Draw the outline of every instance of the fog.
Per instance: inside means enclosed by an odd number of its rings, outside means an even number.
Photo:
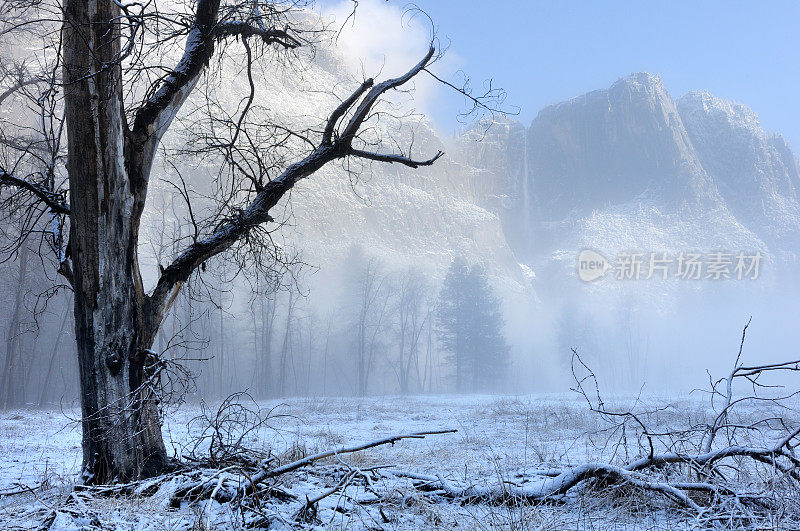
[[[442,89],[429,79],[391,103],[395,121],[376,127],[376,141],[386,145],[409,139],[416,153],[447,153],[431,168],[411,169],[366,162],[327,168],[305,182],[278,206],[282,213],[261,254],[245,257],[237,248],[210,260],[181,289],[155,340],[153,354],[170,365],[164,379],[175,401],[196,401],[246,391],[256,397],[477,393],[517,394],[568,391],[573,384],[573,348],[596,373],[603,387],[616,393],[687,393],[729,370],[739,350],[743,326],[751,320],[742,358],[752,364],[791,357],[800,335],[795,323],[800,233],[800,166],[789,145],[777,134],[761,129],[756,111],[700,91],[673,97],[656,74],[619,72],[619,82],[583,95],[563,94],[563,102],[541,110],[530,125],[502,113],[469,122],[453,136],[424,114]],[[12,244],[24,214],[1,220],[7,253],[0,264],[3,404],[9,406],[74,405],[79,394],[71,297],[35,237],[16,250]],[[269,96],[284,103],[261,111],[296,125],[315,121],[337,98],[309,90],[320,85],[346,86],[363,70],[397,70],[417,56],[429,37],[425,25],[406,21],[406,31],[375,32],[369,19],[401,26],[406,12],[368,2],[364,16],[345,31],[339,43],[321,48],[301,77],[286,64],[276,80],[260,70],[254,74]],[[214,205],[214,192],[224,185],[210,157],[193,157],[182,147],[197,142],[188,119],[164,140],[169,155],[157,163],[138,248],[146,291],[197,229],[183,199],[191,197],[195,210]],[[210,80],[209,92],[221,108],[235,108],[248,88],[241,68],[233,67]],[[458,331],[447,323],[447,276],[457,262],[476,274],[454,288],[462,303]],[[591,249],[608,262],[601,278],[581,279],[579,255]],[[704,262],[697,278],[681,278],[676,257],[693,252]],[[4,108],[4,122],[22,127],[33,118],[13,103]],[[620,271],[620,256],[637,253],[643,261],[635,277]],[[647,270],[650,255],[670,256],[666,279]],[[759,257],[758,271],[737,271],[738,255]],[[727,261],[720,279],[707,269],[715,253],[723,253]],[[291,143],[269,161],[277,165],[293,161]],[[349,2],[324,10],[322,16],[343,15]],[[386,63],[373,54],[377,42],[394,59]],[[451,74],[458,57],[454,55],[440,67]],[[491,336],[494,348],[474,345]]]
[[[729,528],[800,529],[799,409],[800,172],[791,97],[771,102],[796,84],[790,67],[793,33],[798,6],[709,4],[642,8],[633,5],[430,1],[405,6],[391,0],[245,1],[0,0],[0,294],[0,529],[618,529]]]
[[[369,248],[355,243],[329,262],[292,264],[278,279],[258,279],[221,260],[210,266],[178,298],[153,347],[160,356],[175,362],[175,372],[169,372],[176,399],[190,401],[219,398],[243,390],[258,398],[294,396],[335,396],[456,393],[457,388],[451,351],[444,348],[439,314],[446,267],[434,270],[370,252]],[[503,309],[503,333],[510,349],[507,361],[498,360],[502,377],[459,390],[507,394],[567,392],[573,384],[571,369],[573,347],[596,372],[604,390],[623,394],[650,393],[680,395],[707,384],[708,374],[725,375],[739,350],[742,328],[752,318],[742,356],[748,365],[792,357],[800,336],[796,321],[797,284],[792,278],[796,265],[789,264],[783,272],[769,271],[769,262],[757,280],[615,280],[612,272],[598,284],[582,282],[575,274],[577,263],[536,274],[523,292],[503,278],[489,277]],[[77,373],[70,293],[65,289],[55,291],[33,249],[2,265],[4,341],[9,406],[77,405]],[[364,388],[359,387],[359,351],[369,367]],[[411,289],[415,289],[413,306],[403,308]],[[458,256],[456,248],[443,252]]]

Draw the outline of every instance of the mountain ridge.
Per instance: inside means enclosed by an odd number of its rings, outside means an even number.
[[[608,242],[609,235],[587,228],[597,224],[599,215],[608,212],[614,218],[627,209],[633,219],[638,208],[653,209],[670,219],[664,230],[694,222],[699,232],[713,225],[721,245],[749,245],[768,249],[782,261],[796,262],[795,248],[800,240],[800,164],[785,139],[762,128],[757,114],[745,105],[718,98],[705,91],[693,91],[673,100],[659,76],[639,71],[614,82],[609,88],[596,90],[542,108],[525,131],[524,153],[520,153],[519,142],[509,139],[505,157],[525,161],[525,168],[497,164],[498,154],[487,155],[472,163],[489,168],[499,182],[512,181],[506,188],[506,207],[500,215],[514,249],[523,260],[540,263],[570,239],[578,246],[638,247],[653,244],[645,236],[654,227],[642,226],[642,235],[631,234],[623,241]],[[675,244],[694,246],[713,245],[715,234],[697,234],[695,238],[676,238]],[[520,123],[508,118],[501,120],[501,130],[519,132]],[[578,231],[565,226],[584,226]]]

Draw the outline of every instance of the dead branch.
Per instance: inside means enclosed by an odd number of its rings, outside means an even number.
[[[728,480],[722,472],[723,468],[732,469],[738,474],[753,473],[757,482],[762,467],[798,487],[800,483],[800,461],[794,451],[800,443],[800,428],[779,424],[783,432],[772,445],[758,446],[738,443],[736,431],[758,431],[770,426],[771,417],[744,424],[729,420],[733,412],[741,404],[758,401],[786,408],[784,402],[798,393],[791,392],[765,397],[757,394],[757,389],[765,387],[773,390],[780,387],[757,381],[762,376],[783,371],[798,371],[798,360],[747,367],[740,362],[748,323],[743,329],[741,345],[729,377],[711,383],[710,397],[723,396],[724,402],[709,424],[657,433],[646,426],[649,416],[667,408],[658,407],[648,412],[610,409],[602,399],[598,378],[573,349],[573,374],[576,384],[574,390],[586,400],[591,411],[600,415],[608,424],[606,431],[619,437],[616,447],[627,445],[625,428],[635,431],[642,456],[623,463],[599,462],[548,470],[532,479],[523,478],[524,485],[509,484],[485,485],[452,483],[440,474],[431,475],[393,469],[384,474],[410,479],[416,488],[428,496],[437,496],[466,503],[512,504],[562,501],[567,494],[579,488],[629,486],[636,490],[657,493],[698,517],[706,518],[720,511],[762,510],[766,505],[763,495],[743,492],[739,483]],[[736,378],[749,381],[753,393],[737,397],[734,393]],[[720,439],[717,434],[727,432],[726,444],[713,448]],[[673,450],[656,453],[656,446]],[[770,488],[771,480],[763,479],[765,489]],[[725,384],[725,392],[717,389],[719,384]],[[699,479],[686,478],[694,473]],[[598,453],[602,453],[603,446],[598,446]]]
[[[435,50],[432,46],[421,61],[401,76],[384,81],[376,85],[369,79],[363,83],[331,113],[319,144],[303,159],[288,166],[280,175],[261,186],[252,201],[235,216],[220,223],[211,234],[192,243],[164,269],[152,293],[148,298],[148,317],[154,321],[149,326],[156,326],[164,314],[173,295],[199,265],[228,249],[258,226],[273,221],[270,211],[299,181],[313,174],[332,161],[352,157],[387,162],[396,162],[412,167],[429,166],[441,157],[442,152],[429,159],[417,160],[403,154],[380,154],[354,148],[353,143],[357,138],[363,125],[370,117],[375,106],[387,92],[398,89],[415,77],[432,60]],[[346,125],[339,125],[349,114],[349,120]]]
[[[329,450],[312,455],[271,470],[265,470],[263,478],[273,477],[287,473],[309,465],[315,462],[329,457],[356,452],[379,446],[388,444],[393,445],[400,440],[413,438],[416,439],[421,439],[428,435],[433,435],[453,433],[458,431],[454,429],[443,429],[445,430],[426,431],[409,434],[392,436],[359,445],[347,447],[343,447],[333,450]],[[254,476],[254,482],[258,480]]]
[[[464,486],[455,485],[444,479],[441,475],[432,476],[399,471],[392,474],[401,477],[406,477],[423,482],[428,492],[435,494],[440,492],[450,498],[470,503],[483,502],[496,504],[503,503],[518,503],[522,502],[533,503],[555,500],[566,493],[571,489],[588,480],[598,480],[614,484],[626,484],[643,489],[660,493],[688,508],[700,512],[701,508],[678,488],[665,482],[654,481],[617,466],[606,464],[587,464],[565,470],[557,476],[544,478],[540,483],[521,487],[511,485],[485,486],[472,485]]]
[[[42,487],[41,483],[32,487],[21,483],[17,482],[13,484],[17,487],[3,490],[0,490],[0,497],[13,496],[26,493],[36,493],[34,492]]]
[[[455,429],[444,429],[391,436],[361,444],[323,451],[275,468],[266,468],[272,461],[245,463],[243,457],[238,464],[218,469],[185,465],[175,472],[146,480],[114,485],[76,486],[74,490],[100,496],[111,497],[128,495],[151,496],[163,485],[171,481],[179,484],[171,496],[171,506],[178,507],[183,502],[193,503],[199,501],[213,499],[221,504],[252,497],[259,498],[275,498],[285,501],[296,500],[296,496],[266,481],[312,465],[326,458],[339,456],[397,442],[406,439],[421,439],[429,435],[456,433]],[[321,500],[337,491],[357,474],[364,473],[356,469],[347,472],[345,481],[340,481],[333,490],[328,489],[319,495],[305,501],[305,507],[314,506]]]
[[[343,476],[337,484],[312,498],[307,497],[305,503],[298,511],[295,517],[295,521],[310,523],[317,521],[317,504],[325,498],[337,492],[343,487],[347,485],[359,472],[357,469]]]
[[[70,210],[69,205],[64,201],[61,194],[49,191],[34,183],[14,176],[0,168],[0,188],[4,186],[15,187],[26,191],[32,194],[39,201],[45,204],[53,214],[70,215]]]

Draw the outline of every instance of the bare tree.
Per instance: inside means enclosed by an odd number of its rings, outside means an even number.
[[[64,311],[58,331],[54,342],[51,351],[44,380],[41,388],[38,402],[38,406],[41,407],[45,404],[50,392],[51,382],[62,339],[65,333],[66,324],[70,319],[71,313],[68,306]]]
[[[0,406],[7,407],[20,404],[18,402],[21,397],[15,397],[11,390],[12,384],[15,380],[19,381],[19,368],[22,363],[22,355],[20,351],[21,322],[22,318],[24,297],[26,286],[25,280],[27,275],[29,250],[24,244],[20,250],[20,255],[13,308],[6,333],[6,354],[0,384]]]
[[[356,376],[355,391],[358,396],[365,396],[376,353],[380,349],[379,341],[384,328],[389,299],[388,286],[388,276],[378,258],[367,255],[360,245],[351,246],[349,255],[346,260],[345,296],[351,306],[354,350],[354,367]]]
[[[273,393],[272,384],[272,346],[277,304],[276,293],[267,293],[252,301],[251,308],[253,324],[254,362],[252,375],[254,388],[258,397],[263,398],[269,397]]]
[[[420,338],[430,316],[425,312],[426,294],[426,282],[421,273],[410,267],[401,273],[398,282],[396,309],[398,345],[399,354],[395,367],[401,394],[407,394],[410,390],[412,374],[416,376],[417,387],[422,388],[419,367],[419,354]]]
[[[0,185],[28,203],[22,211],[53,219],[47,238],[59,272],[72,287],[80,373],[83,426],[83,479],[92,484],[156,475],[170,465],[161,435],[159,398],[153,384],[162,365],[151,347],[162,323],[187,279],[210,259],[223,253],[241,257],[249,251],[264,264],[276,255],[262,252],[271,248],[267,224],[273,222],[272,210],[297,183],[333,161],[353,159],[400,164],[413,168],[434,164],[442,153],[420,160],[405,151],[386,153],[378,151],[388,143],[362,134],[375,132],[382,98],[427,70],[437,53],[434,46],[406,73],[379,83],[367,78],[316,126],[299,133],[286,125],[262,123],[252,113],[260,88],[254,83],[253,68],[273,50],[294,50],[310,46],[320,30],[303,26],[305,19],[293,15],[294,4],[253,1],[221,5],[220,0],[198,0],[193,12],[182,12],[183,5],[165,6],[102,0],[90,3],[66,0],[62,9],[57,3],[39,2],[8,5],[0,34],[6,39],[38,27],[43,53],[53,59],[40,70],[48,82],[43,90],[39,151],[24,148],[18,162],[35,154],[41,164],[4,163],[0,168]],[[243,58],[250,89],[233,121],[212,105],[199,135],[203,141],[194,154],[217,154],[222,174],[233,180],[226,196],[216,198],[210,212],[197,212],[197,205],[186,204],[194,231],[174,258],[161,270],[154,288],[146,290],[139,270],[139,233],[154,164],[161,142],[187,100],[198,92],[208,68],[232,57]],[[170,67],[170,49],[182,41],[182,56]],[[70,228],[67,245],[61,235],[64,227]],[[52,20],[61,18],[61,31]],[[54,97],[63,92],[63,101]]]
[[[288,391],[287,384],[289,359],[292,352],[292,338],[294,322],[296,301],[296,296],[294,290],[289,290],[286,308],[286,316],[280,355],[278,386],[278,392],[279,396],[286,396]]]
[[[333,315],[329,312],[325,320],[325,335],[324,346],[322,349],[321,372],[321,394],[326,397],[328,390],[328,368],[331,346]]]
[[[657,425],[673,406],[669,404],[646,405],[639,397],[632,405],[604,402],[597,376],[574,349],[572,360],[574,389],[586,402],[590,410],[599,416],[599,427],[588,434],[587,450],[593,454],[591,462],[568,466],[535,468],[517,476],[518,481],[506,481],[493,485],[482,485],[475,481],[464,484],[446,479],[440,474],[397,472],[393,474],[410,478],[425,496],[455,499],[462,503],[529,504],[566,501],[565,494],[582,486],[581,501],[593,490],[620,497],[652,495],[690,516],[694,527],[771,527],[777,514],[787,510],[781,506],[781,498],[794,496],[800,482],[799,461],[796,451],[800,429],[785,413],[792,410],[799,392],[795,387],[785,388],[779,383],[782,377],[794,375],[800,370],[800,360],[745,366],[742,360],[742,351],[749,322],[743,329],[739,351],[728,376],[715,380],[709,374],[709,417],[687,425],[684,415],[676,416],[677,426]]]

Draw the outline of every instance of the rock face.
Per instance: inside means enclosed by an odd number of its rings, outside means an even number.
[[[534,121],[529,131],[529,175],[534,176],[531,188],[538,219],[553,221],[589,212],[593,209],[627,202],[640,197],[659,197],[672,207],[686,200],[692,203],[718,199],[714,189],[699,163],[675,104],[658,79],[648,74],[637,74],[613,84],[608,90],[599,90],[542,110]]]
[[[528,174],[527,153],[527,131],[521,124],[511,119],[501,118],[490,125],[484,122],[476,124],[469,129],[458,139],[454,157],[467,167],[475,168],[475,174],[472,180],[481,192],[477,196],[477,201],[485,208],[499,214],[506,237],[516,250],[524,249],[530,238],[533,223],[531,203],[530,179]]]
[[[399,121],[391,116],[405,112],[404,101],[400,99],[391,103],[403,112],[381,110],[380,119],[372,118],[361,139],[368,149],[388,154],[410,149],[415,158],[428,158],[441,150],[447,152],[434,166],[413,169],[397,164],[374,163],[354,159],[330,164],[296,186],[289,198],[275,208],[275,219],[283,226],[272,236],[289,254],[300,253],[303,261],[321,269],[320,282],[330,277],[326,272],[338,266],[353,245],[362,246],[369,255],[379,257],[389,271],[414,266],[435,282],[443,277],[454,255],[460,255],[472,263],[481,263],[497,284],[517,293],[530,293],[529,270],[519,264],[505,236],[501,214],[507,210],[503,199],[509,187],[522,182],[517,176],[499,182],[492,173],[469,162],[452,145],[452,139],[440,136],[428,119],[412,114]],[[317,135],[331,111],[362,82],[359,72],[353,76],[335,48],[321,46],[299,75],[291,63],[277,66],[280,76],[270,70],[253,72],[262,93],[260,118]],[[210,88],[219,104],[236,116],[240,103],[249,93],[249,82],[233,66],[221,82]],[[215,161],[181,161],[183,174],[194,176],[191,183],[199,196],[212,194],[216,170]],[[285,167],[309,148],[300,141],[293,152],[276,154],[276,167]],[[494,157],[509,145],[509,135],[498,137],[496,144],[479,144],[486,155]],[[178,149],[189,135],[175,133],[164,142]],[[151,225],[157,227],[163,215],[154,209],[145,215]],[[521,166],[523,148],[507,159]],[[508,123],[517,129],[518,143],[524,141],[524,126]],[[168,179],[172,169],[166,164],[161,174]],[[169,185],[163,184],[164,193],[172,192]]]
[[[542,109],[520,141],[521,125],[507,121],[500,122],[483,150],[469,149],[470,163],[494,174],[493,182],[504,188],[491,192],[504,200],[500,216],[513,249],[522,260],[539,264],[557,251],[586,246],[620,249],[688,246],[698,248],[766,248],[782,261],[796,261],[794,251],[800,241],[800,165],[783,138],[764,132],[755,113],[743,105],[724,101],[702,92],[691,92],[675,102],[656,75],[636,73],[608,87]],[[465,138],[476,136],[471,130]]]
[[[606,250],[762,250],[781,260],[795,261],[795,249],[800,248],[800,165],[782,137],[765,134],[752,110],[697,91],[674,101],[657,76],[638,72],[610,86],[543,109],[528,128],[511,119],[476,124],[455,139],[442,137],[425,118],[405,120],[409,128],[382,135],[391,142],[378,148],[387,151],[412,145],[416,156],[426,156],[442,148],[447,154],[432,167],[413,170],[395,165],[365,164],[349,175],[343,166],[331,165],[298,186],[282,220],[288,222],[278,236],[302,252],[306,261],[322,267],[338,262],[356,242],[393,265],[417,265],[435,278],[441,278],[454,254],[482,263],[492,277],[511,292],[531,294],[531,271],[574,276],[574,260],[579,249],[589,247]],[[342,94],[359,83],[343,74],[345,68],[336,53],[322,49],[315,64],[301,76],[266,76],[257,80],[274,94],[269,100],[282,103],[269,110],[280,123],[295,123],[314,128],[319,123],[306,123],[312,115],[324,117],[339,101],[316,90],[321,86],[341,87]],[[221,88],[224,100],[238,102],[248,85],[234,74]],[[296,88],[279,80],[298,79]]]
[[[485,197],[475,201],[500,217],[506,238],[518,261],[530,266],[536,274],[533,284],[542,310],[524,326],[540,323],[531,344],[544,361],[538,366],[559,366],[559,356],[574,347],[594,357],[590,363],[604,373],[600,380],[637,388],[650,377],[657,382],[693,378],[679,367],[697,367],[695,342],[702,337],[723,337],[730,323],[740,321],[743,312],[779,329],[790,327],[782,307],[795,291],[800,244],[800,182],[797,159],[781,136],[766,134],[752,110],[698,91],[673,100],[658,77],[638,72],[605,88],[542,109],[527,129],[506,119],[484,133],[479,128],[468,131],[460,140],[460,159],[490,179]],[[680,253],[700,253],[706,262],[716,252],[730,256],[762,254],[758,281],[738,280],[731,264],[731,281],[715,281],[704,268],[700,281],[680,279],[674,261],[666,278],[647,278],[647,265],[639,283],[616,278],[616,270],[589,284],[578,279],[576,261],[582,249],[598,250],[614,269],[623,253],[640,253],[643,261],[651,252],[676,258]],[[702,346],[704,361],[729,358],[722,347],[710,341]]]
[[[678,100],[678,107],[690,139],[705,170],[715,181],[724,200],[731,212],[749,228],[777,250],[797,246],[800,227],[800,206],[798,202],[798,187],[800,183],[800,173],[797,160],[782,137],[765,133],[756,114],[745,106],[716,98],[706,92],[692,92]]]

